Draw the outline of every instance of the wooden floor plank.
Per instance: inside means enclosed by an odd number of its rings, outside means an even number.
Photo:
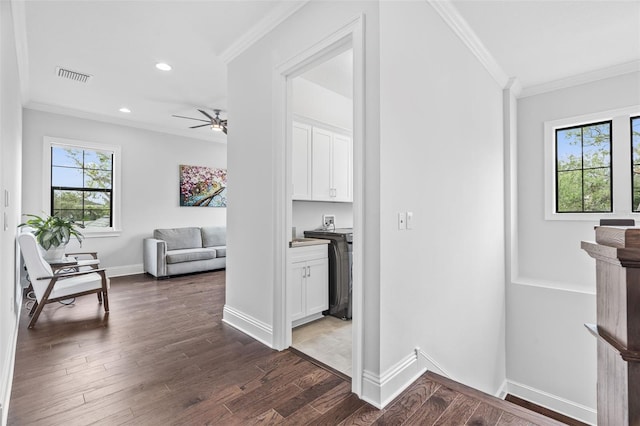
[[[35,328],[27,330],[28,314],[23,308],[20,320],[13,385],[7,425],[142,425],[305,425],[355,425],[390,424],[423,425],[444,424],[503,425],[558,424],[537,414],[528,417],[528,411],[431,373],[422,376],[383,410],[379,410],[352,395],[350,381],[291,351],[275,351],[221,321],[225,294],[225,270],[171,278],[159,281],[145,275],[112,278],[110,296],[111,313],[105,316],[95,297],[79,297],[74,305],[47,305]]]
[[[420,408],[408,419],[407,424],[412,425],[433,425],[458,396],[458,393],[444,386],[440,386]]]

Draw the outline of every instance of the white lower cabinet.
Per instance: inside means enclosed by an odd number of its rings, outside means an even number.
[[[291,248],[292,276],[292,284],[289,292],[290,296],[291,318],[293,327],[297,326],[316,319],[322,317],[322,311],[328,310],[328,244]]]

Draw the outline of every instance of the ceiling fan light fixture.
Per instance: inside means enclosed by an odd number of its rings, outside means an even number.
[[[215,131],[221,131],[223,130],[221,125],[217,123],[213,123],[212,125],[211,123],[211,129]]]
[[[165,71],[171,71],[172,69],[172,68],[169,64],[162,62],[160,62],[155,65],[158,70]]]
[[[125,113],[131,113],[131,110],[130,109],[126,107],[123,107],[119,109],[120,112]]]

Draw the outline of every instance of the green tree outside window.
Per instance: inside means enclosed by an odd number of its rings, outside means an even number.
[[[556,212],[560,213],[605,212],[612,212],[611,159],[611,121],[559,129],[556,130]]]

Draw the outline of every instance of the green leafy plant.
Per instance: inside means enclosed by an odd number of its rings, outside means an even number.
[[[84,228],[84,226],[68,219],[57,216],[46,216],[42,217],[30,214],[26,214],[26,216],[31,218],[18,226],[21,227],[27,226],[34,229],[34,236],[43,249],[48,250],[52,247],[65,246],[73,235],[81,244],[83,237],[82,233],[77,228]]]

